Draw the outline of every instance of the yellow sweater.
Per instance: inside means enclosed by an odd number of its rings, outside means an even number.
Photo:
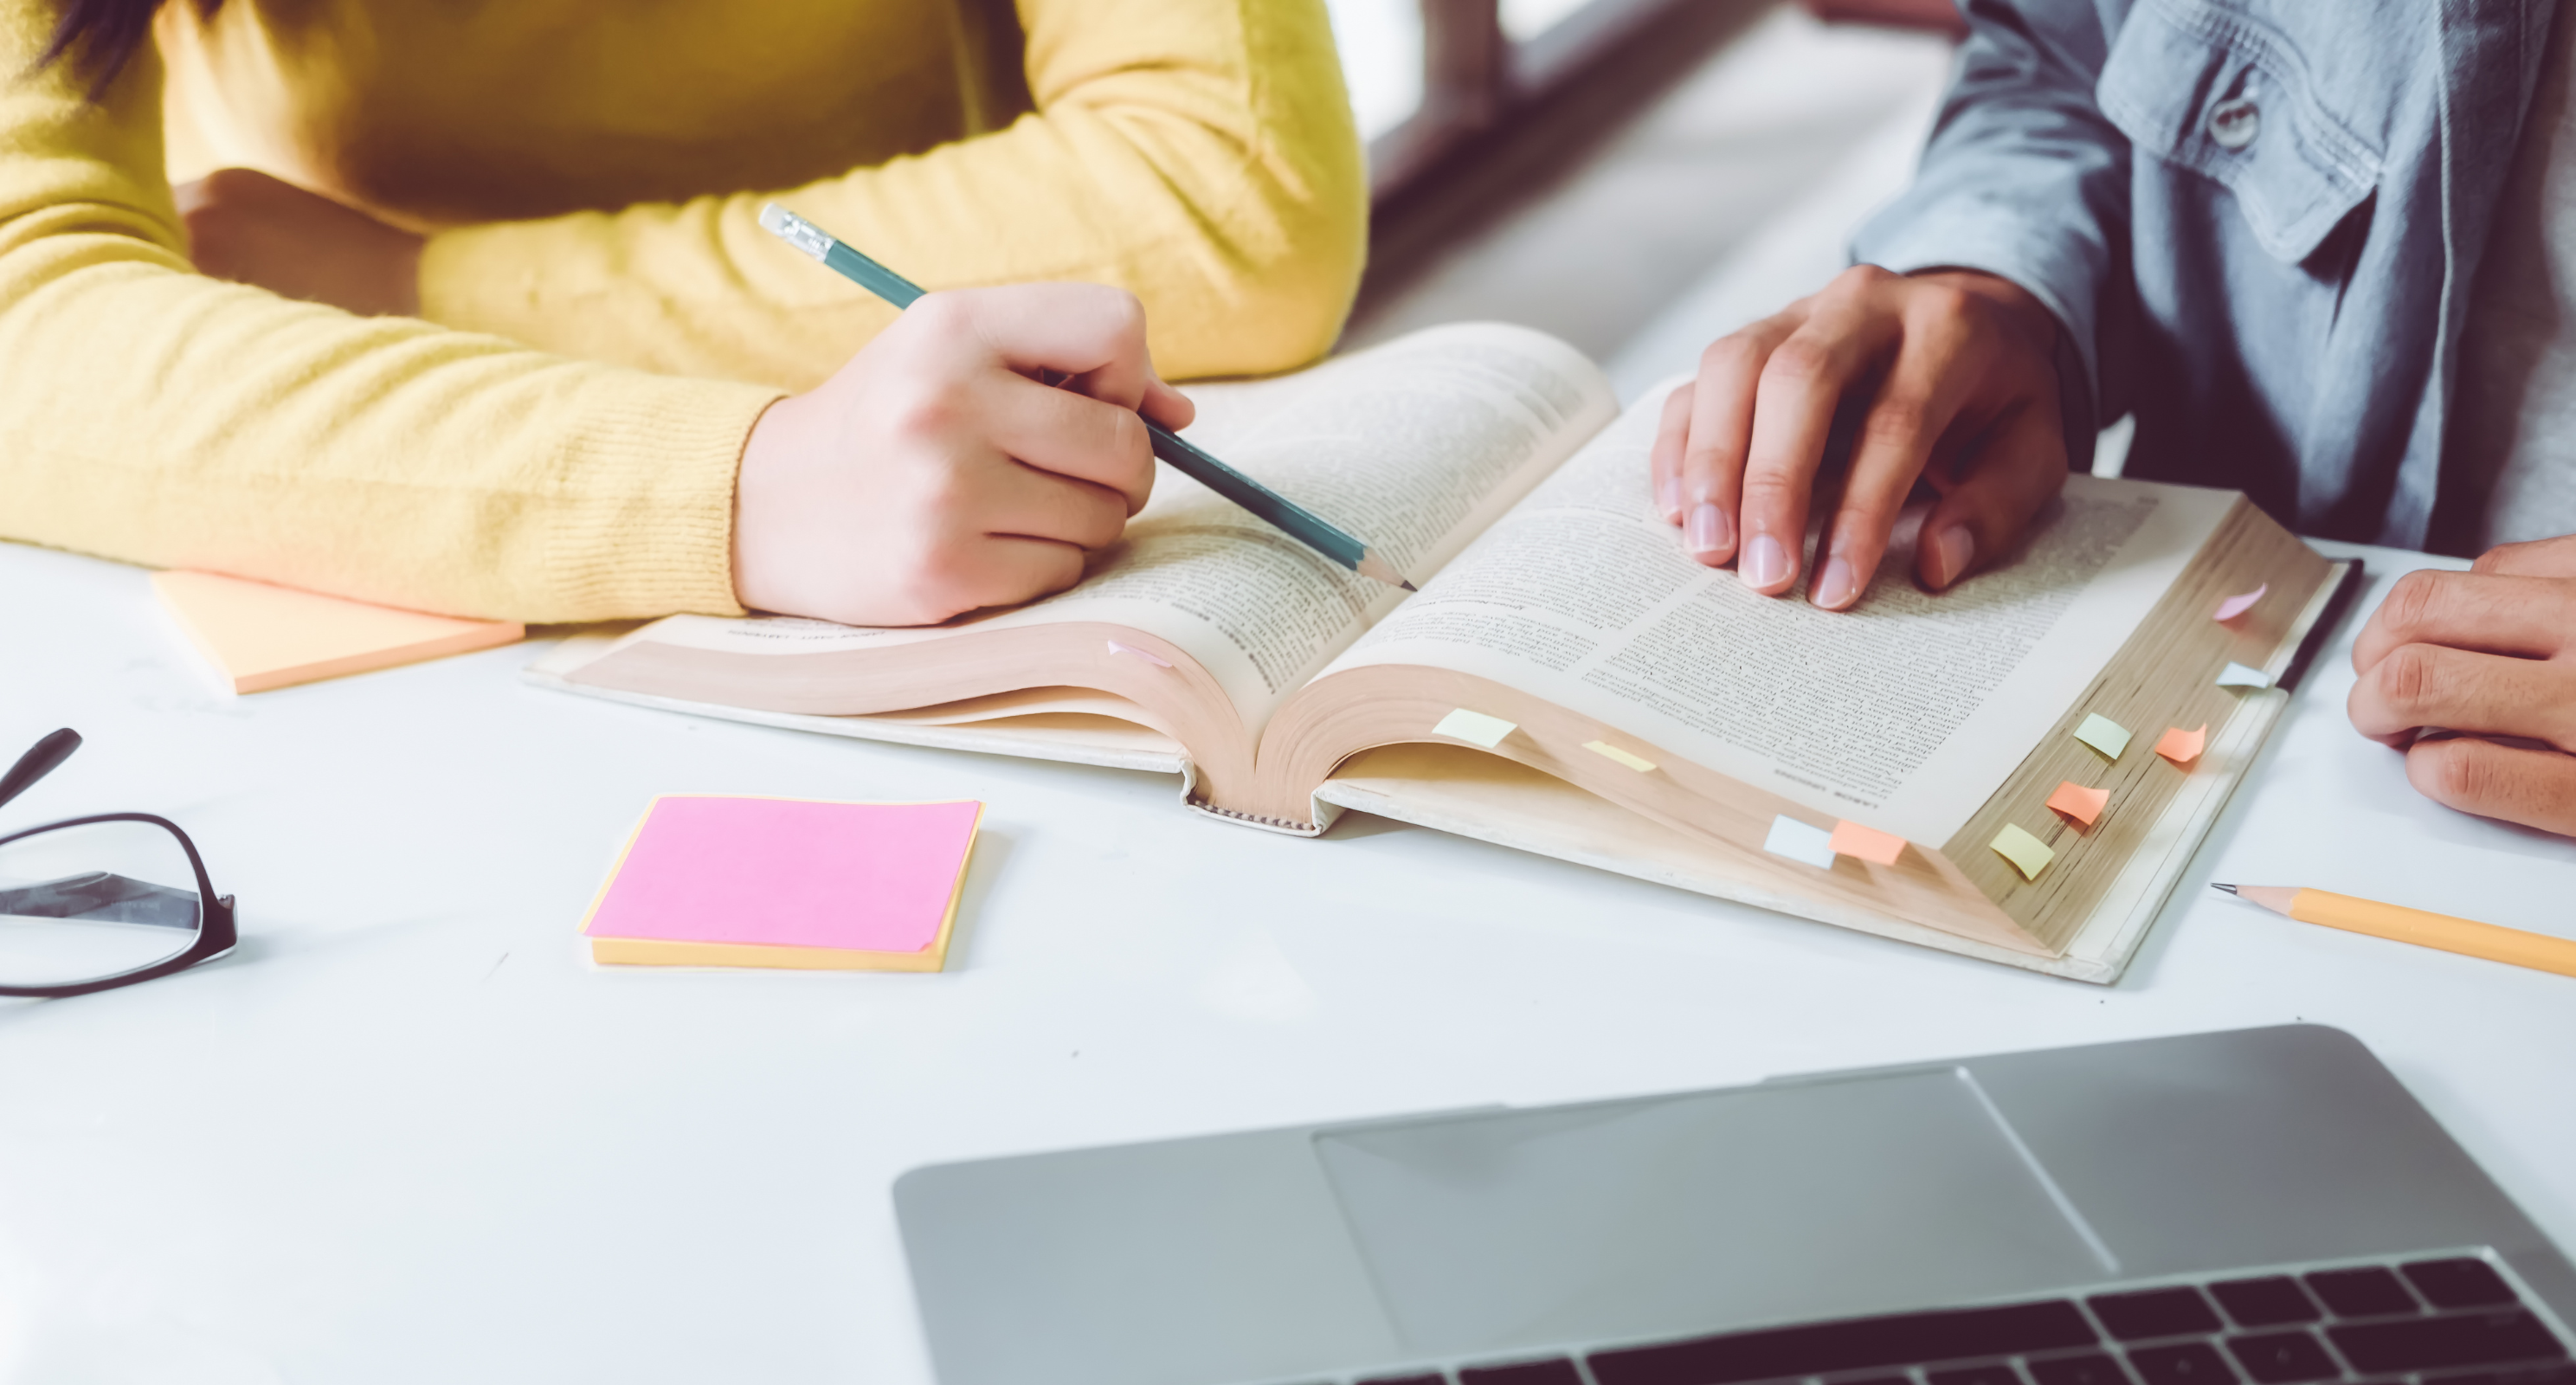
[[[1364,176],[1321,0],[814,0],[229,0],[210,23],[170,0],[149,50],[94,104],[68,65],[21,78],[48,35],[58,0],[0,0],[0,535],[155,565],[207,568],[437,612],[549,621],[736,609],[730,577],[731,497],[742,442],[769,401],[827,376],[891,318],[889,310],[757,230],[757,207],[773,195],[931,288],[1070,278],[1126,286],[1146,303],[1157,365],[1173,376],[1268,372],[1327,350],[1354,290],[1364,237]],[[431,234],[420,274],[424,321],[362,318],[194,274],[167,181],[221,162],[258,167]]]

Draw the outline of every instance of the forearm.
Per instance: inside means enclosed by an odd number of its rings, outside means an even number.
[[[889,310],[786,253],[757,228],[758,207],[774,195],[930,289],[1038,280],[1080,280],[1128,288],[1146,304],[1157,365],[1174,376],[1259,373],[1295,366],[1328,350],[1354,291],[1365,238],[1365,181],[1322,7],[1311,0],[1029,0],[1023,6],[1034,113],[1001,130],[807,186],[452,231],[431,239],[421,269],[424,314],[569,354],[676,372],[808,388],[892,320]]]

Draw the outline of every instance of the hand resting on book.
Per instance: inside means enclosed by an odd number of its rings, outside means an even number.
[[[1825,290],[1714,343],[1703,353],[1695,383],[1668,396],[1651,462],[1657,502],[1693,557],[1712,567],[1735,561],[1740,578],[1755,591],[1779,595],[1798,578],[1810,510],[1838,409],[1865,409],[1837,508],[1820,541],[1812,602],[1825,609],[1848,609],[1867,588],[1887,549],[1900,511],[1918,479],[1940,493],[1917,546],[1916,572],[1927,588],[1945,589],[1992,557],[2008,553],[2031,519],[2062,487],[2067,467],[2054,359],[2055,319],[2035,298],[2009,281],[1979,272],[1945,271],[1903,276],[1864,264],[1839,275]]]
[[[733,566],[738,597],[747,608],[866,626],[929,625],[973,609],[1018,603],[1071,586],[1083,574],[1086,551],[1113,545],[1151,492],[1155,464],[1139,409],[1175,430],[1192,420],[1193,405],[1154,374],[1147,352],[1142,307],[1125,291],[1083,284],[1042,284],[930,294],[920,300],[822,386],[771,405],[749,436],[737,486]],[[1033,378],[1043,371],[1071,378],[1059,389]]]
[[[2356,640],[2353,657],[2360,678],[2349,698],[2348,712],[2358,731],[2406,752],[2408,777],[2419,791],[2450,808],[2576,836],[2576,536],[2500,546],[2479,557],[2470,572],[2416,571],[2402,576]],[[2460,735],[2419,739],[2419,731],[2437,728]]]

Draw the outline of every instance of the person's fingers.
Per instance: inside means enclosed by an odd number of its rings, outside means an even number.
[[[2025,406],[2012,412],[1974,442],[1974,452],[1960,477],[1925,518],[1917,545],[1917,575],[1932,590],[1944,590],[1980,566],[2009,553],[2038,511],[2062,490],[2067,473],[2064,439],[2054,407]]]
[[[1681,491],[1682,456],[1689,439],[1693,391],[1689,384],[1675,387],[1665,398],[1655,440],[1650,451],[1650,474],[1651,490],[1657,510],[1668,523],[1679,525],[1683,518]]]
[[[2474,562],[2472,570],[2482,574],[2548,577],[2576,577],[2576,535],[2497,546],[2482,555]]]
[[[2402,574],[2356,640],[2352,656],[2356,672],[2365,672],[2394,649],[2411,644],[2435,644],[2482,653],[2544,659],[2561,652],[2576,635],[2576,586],[2562,580],[2425,570]]]
[[[1719,567],[1737,556],[1742,473],[1754,422],[1756,395],[1763,369],[1772,351],[1806,320],[1802,304],[1718,340],[1704,351],[1691,391],[1690,420],[1680,461],[1683,547],[1697,562]]]
[[[1010,369],[1033,378],[1044,371],[1067,377],[1078,392],[1132,410],[1142,405],[1154,376],[1147,348],[1144,310],[1131,293],[1103,286],[1074,283],[1036,283],[989,289],[963,290],[926,294],[904,313],[907,320],[919,316],[926,331],[970,340]]]
[[[957,598],[951,603],[965,610],[1014,605],[1066,589],[1081,579],[1085,569],[1084,549],[1070,543],[1015,536],[995,536],[961,550],[954,565]]]
[[[974,395],[986,438],[998,449],[1034,468],[1119,493],[1131,515],[1141,509],[1151,492],[1154,473],[1150,440],[1141,415],[1119,405],[1009,374],[996,374],[981,382]]]
[[[2456,810],[2517,823],[2564,836],[2576,836],[2576,756],[2501,744],[2473,737],[2453,737],[2420,741],[2407,751],[2408,780],[2427,797]]]
[[[1140,410],[1145,416],[1169,430],[1176,432],[1187,427],[1195,418],[1195,404],[1188,396],[1156,376],[1149,380]]]
[[[2360,677],[2348,699],[2348,716],[2362,735],[2389,741],[2426,727],[2477,734],[2522,736],[2576,751],[2576,688],[2568,670],[2548,662],[2475,653],[2428,644],[2410,644],[2393,649]]]
[[[1975,336],[1966,314],[1965,293],[1931,288],[1908,313],[1904,344],[1895,364],[1864,419],[1838,509],[1821,540],[1812,599],[1819,607],[1838,610],[1850,607],[1868,587],[1883,558],[1902,508],[1938,443],[1951,428],[1967,390],[1981,375]]]
[[[968,522],[973,529],[987,535],[1045,540],[1088,549],[1102,548],[1119,540],[1129,514],[1123,496],[1115,491],[1028,466],[1004,463],[995,471],[977,476],[978,491]]]
[[[1791,587],[1800,569],[1813,490],[1841,400],[1898,338],[1899,319],[1873,303],[1853,270],[1818,298],[1806,322],[1771,352],[1757,384],[1753,425],[1743,468],[1737,573],[1748,587],[1775,595]]]

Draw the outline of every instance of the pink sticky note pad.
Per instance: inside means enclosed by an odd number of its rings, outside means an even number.
[[[2081,786],[2069,781],[2062,783],[2046,802],[2045,806],[2089,827],[2094,824],[2106,805],[2109,794],[2108,790]]]
[[[1892,866],[1898,863],[1906,844],[1903,838],[1846,820],[1838,821],[1829,843],[1834,852],[1885,866]]]
[[[2213,619],[2222,622],[2232,620],[2243,614],[2257,604],[2268,591],[2268,583],[2264,583],[2251,592],[2230,597],[2224,600],[2214,613]]]
[[[824,802],[724,796],[663,796],[652,803],[584,929],[594,939],[917,953],[940,939],[983,808],[977,801],[902,804]]]
[[[2186,765],[2199,757],[2205,749],[2208,728],[2205,724],[2196,730],[2187,732],[2177,728],[2169,728],[2154,747],[2155,753],[2178,765]]]

